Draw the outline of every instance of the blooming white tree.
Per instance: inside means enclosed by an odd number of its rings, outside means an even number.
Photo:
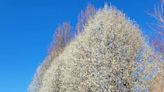
[[[143,92],[149,88],[149,80],[151,80],[158,71],[158,65],[154,62],[158,61],[158,60],[152,50],[145,42],[141,32],[137,25],[130,21],[123,13],[116,9],[107,5],[103,9],[99,9],[93,17],[89,19],[82,32],[68,45],[64,49],[62,53],[52,60],[52,62],[47,71],[44,72],[42,79],[42,83],[40,86],[39,90],[34,92],[129,92],[136,91]]]
[[[140,85],[147,85],[145,80],[140,80],[145,77],[140,71],[135,74],[140,75],[136,77],[132,75],[133,71],[137,71],[134,69],[140,69],[138,66],[134,67],[134,65],[139,59],[143,64],[147,64],[149,65],[148,69],[143,70],[145,75],[149,74],[151,64],[148,63],[149,57],[153,54],[151,50],[147,46],[144,42],[142,35],[138,27],[129,20],[119,11],[113,8],[109,8],[107,6],[103,9],[98,11],[94,18],[89,20],[87,25],[84,28],[84,32],[81,33],[74,41],[70,43],[70,45],[66,47],[62,54],[60,54],[58,58],[54,59],[54,61],[49,69],[45,74],[43,78],[43,83],[41,88],[39,92],[103,92],[118,91],[122,92],[127,91],[133,91],[137,86],[139,82],[144,82]],[[146,46],[146,52],[140,51]],[[138,59],[136,58],[140,55],[144,56]],[[150,60],[157,60],[153,56]]]

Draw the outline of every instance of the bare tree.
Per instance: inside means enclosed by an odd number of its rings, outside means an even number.
[[[155,19],[157,23],[155,26],[155,30],[158,32],[158,36],[153,42],[153,46],[159,50],[157,51],[161,51],[159,52],[164,53],[164,0],[160,0],[160,4],[155,7],[154,10],[154,14],[153,14]]]
[[[66,22],[62,23],[64,24],[58,26],[56,29],[54,36],[54,38],[52,39],[54,39],[50,48],[49,51],[50,56],[55,57],[53,56],[59,55],[59,53],[63,51],[64,47],[71,41],[71,36],[72,38],[71,33],[72,28],[70,24]]]
[[[84,27],[84,24],[85,26],[89,18],[95,15],[96,11],[95,7],[91,4],[88,4],[87,8],[85,9],[87,10],[81,11],[81,12],[78,17],[78,22],[76,26],[77,33],[79,33],[83,31]]]
[[[158,51],[161,53],[161,59],[160,57],[158,61],[163,61],[164,59],[164,0],[160,0],[160,3],[156,6],[155,6],[153,15],[156,21],[156,24],[157,25],[153,26],[154,27],[156,32],[158,33],[157,37],[153,40],[153,45],[157,50]],[[159,67],[159,72],[156,77],[152,80],[150,87],[151,92],[164,92],[164,87],[163,89],[164,85],[164,63],[162,62],[157,62]]]

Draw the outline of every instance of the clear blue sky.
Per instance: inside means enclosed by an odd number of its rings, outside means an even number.
[[[77,15],[79,14],[80,10],[84,9],[89,2],[93,4],[98,8],[104,5],[104,0],[0,0],[0,92],[27,92],[27,88],[34,74],[37,67],[44,59],[46,57],[48,48],[50,44],[55,27],[60,23],[64,21],[69,21],[74,26],[77,20]],[[119,9],[126,13],[131,19],[137,22],[144,31],[145,34],[152,35],[152,33],[147,29],[148,23],[153,19],[146,13],[150,12],[157,0],[105,0],[114,5]]]

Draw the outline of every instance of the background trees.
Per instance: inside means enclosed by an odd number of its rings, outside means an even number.
[[[84,25],[86,25],[89,19],[89,18],[93,17],[96,13],[96,9],[95,8],[92,4],[88,4],[87,8],[86,9],[86,10],[80,12],[79,16],[78,17],[78,21],[76,27],[77,34],[83,31],[84,27]]]
[[[72,29],[71,25],[67,22],[62,23],[64,24],[58,25],[58,26],[55,31],[53,38],[53,40],[51,46],[49,50],[49,54],[44,61],[38,68],[35,75],[34,76],[33,80],[29,87],[29,91],[32,92],[38,92],[41,87],[42,83],[42,79],[44,75],[44,74],[48,69],[55,58],[58,57],[59,54],[62,53],[63,50],[67,44],[71,41],[72,35],[71,36]]]
[[[72,35],[72,28],[70,24],[66,22],[62,23],[64,24],[58,26],[55,31],[53,38],[53,40],[51,46],[49,50],[49,54],[53,59],[54,57],[59,55],[59,53],[61,53],[65,47],[71,40],[73,36]]]
[[[164,87],[163,89],[164,85],[164,61],[163,63],[164,59],[164,0],[160,0],[160,2],[154,9],[154,13],[153,15],[156,21],[156,25],[154,26],[153,26],[155,30],[157,33],[157,37],[155,37],[155,39],[153,41],[153,46],[155,47],[156,51],[160,53],[160,55],[158,57],[159,60],[158,61],[159,71],[157,75],[152,81],[150,88],[152,92],[164,92]]]
[[[159,4],[160,5],[157,5],[154,9],[154,14],[153,15],[156,21],[156,25],[154,27],[158,34],[158,37],[154,40],[153,45],[156,49],[157,48],[158,51],[164,54],[164,0],[161,0]]]

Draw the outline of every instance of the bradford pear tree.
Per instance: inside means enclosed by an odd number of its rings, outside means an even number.
[[[108,7],[106,4],[103,9],[99,9],[93,17],[89,19],[88,23],[83,27],[83,32],[78,35],[74,40],[70,42],[70,44],[66,46],[62,53],[56,58],[52,62],[48,70],[44,74],[42,78],[42,83],[38,92],[129,92],[136,91],[143,92],[149,88],[149,80],[153,78],[152,71],[158,68],[157,64],[153,62],[159,61],[151,48],[146,44],[142,34],[138,26],[131,21],[123,13],[116,9],[112,7]]]

